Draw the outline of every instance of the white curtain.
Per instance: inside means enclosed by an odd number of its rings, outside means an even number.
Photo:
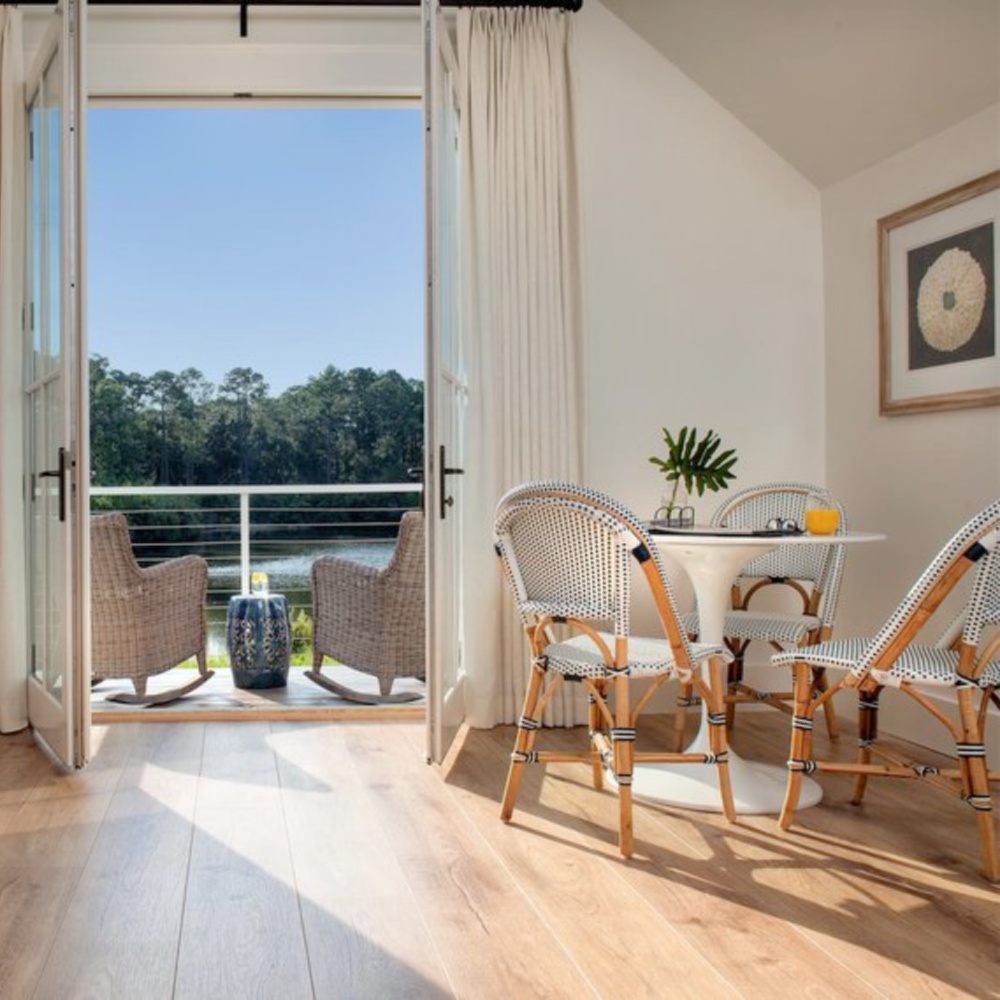
[[[24,95],[21,12],[11,7],[0,7],[0,606],[4,610],[0,627],[0,732],[11,732],[26,727],[26,626],[23,485],[21,308],[23,299],[24,235]]]
[[[466,492],[468,562],[464,568],[470,695],[466,701],[470,723],[482,726],[514,722],[520,713],[526,675],[528,646],[502,582],[490,539],[496,501],[510,487],[534,479],[581,480],[582,469],[580,269],[578,251],[578,205],[573,105],[575,99],[572,16],[556,10],[522,8],[461,10],[457,13],[458,60],[460,64],[463,174],[462,193],[466,341],[470,346],[474,405],[468,429],[466,466],[477,466]],[[546,721],[553,725],[573,725],[586,721],[585,704],[577,685],[568,685],[551,706]]]

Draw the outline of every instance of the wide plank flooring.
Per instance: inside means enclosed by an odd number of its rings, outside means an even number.
[[[61,774],[25,733],[0,738],[0,997],[19,1000],[260,998],[757,997],[1000,997],[1000,890],[979,878],[975,823],[967,806],[927,789],[896,783],[873,783],[862,809],[848,805],[849,781],[822,775],[825,802],[804,812],[792,834],[779,834],[774,817],[743,817],[731,827],[720,816],[636,804],[636,856],[624,862],[616,851],[617,806],[613,793],[593,790],[587,769],[570,764],[528,769],[512,824],[497,819],[513,729],[469,730],[443,769],[425,764],[423,725],[409,721],[251,721],[235,725],[216,721],[155,725],[121,722],[94,728],[94,762],[81,773]],[[747,712],[739,717],[734,744],[744,756],[781,762],[788,719],[774,712]],[[583,731],[544,732],[548,745],[579,746]],[[670,731],[670,719],[649,719],[642,737],[656,743]]]

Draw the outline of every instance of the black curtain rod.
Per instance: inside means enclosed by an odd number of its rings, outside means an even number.
[[[87,6],[224,6],[236,8],[255,6],[288,7],[421,7],[421,0],[87,0]],[[529,7],[564,10],[568,12],[578,12],[582,7],[584,0],[511,0],[440,0],[441,6],[449,8],[502,8]],[[11,6],[56,6],[55,0],[14,0]]]
[[[88,6],[186,6],[231,7],[239,11],[239,33],[241,38],[248,38],[248,11],[250,6],[290,7],[421,7],[421,0],[87,0]],[[512,8],[519,7],[559,9],[569,12],[578,12],[581,8],[584,0],[498,0],[440,0],[441,7],[458,8]],[[55,6],[54,0],[15,0],[14,7],[35,5]]]

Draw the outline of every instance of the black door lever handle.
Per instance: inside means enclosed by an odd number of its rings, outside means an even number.
[[[54,477],[58,479],[59,497],[59,522],[65,522],[67,517],[66,474],[68,470],[68,452],[63,446],[58,449],[58,468],[54,470],[46,470],[38,473],[38,478]]]
[[[464,469],[456,467],[449,467],[446,463],[446,452],[445,445],[441,444],[439,448],[439,471],[438,480],[440,503],[440,518],[445,519],[447,508],[454,505],[454,496],[446,496],[446,488],[445,477],[451,475],[464,475]]]

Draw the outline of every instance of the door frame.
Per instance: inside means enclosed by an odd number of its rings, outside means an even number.
[[[59,519],[67,525],[58,538],[64,579],[57,581],[58,605],[65,633],[61,648],[62,697],[57,700],[33,674],[33,652],[25,666],[28,718],[36,737],[65,767],[83,767],[90,758],[90,605],[89,582],[89,471],[87,355],[85,292],[85,240],[86,0],[63,0],[51,18],[25,79],[24,114],[28,118],[45,74],[54,59],[61,59],[59,138],[59,365],[59,486],[62,508]],[[30,386],[37,381],[27,362],[33,346],[33,327],[26,323],[22,337],[25,346],[24,383],[24,447],[29,469],[34,468]],[[30,582],[37,562],[32,549],[36,482],[31,474],[25,508],[26,571]],[[32,292],[34,266],[28,255],[32,245],[26,238],[25,299],[34,311]],[[33,228],[31,170],[29,163],[25,196],[29,203],[25,214],[26,234]],[[30,649],[34,650],[31,617],[26,622]]]

